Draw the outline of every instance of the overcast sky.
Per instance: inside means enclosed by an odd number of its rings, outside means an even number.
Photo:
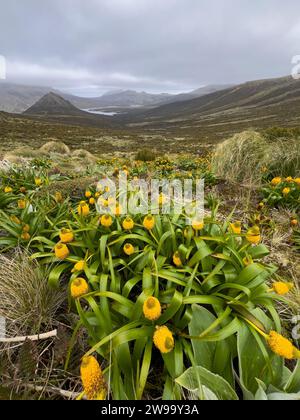
[[[0,0],[0,55],[6,56],[8,81],[67,89],[76,94],[93,96],[111,89],[126,88],[156,92],[172,92],[185,91],[212,83],[234,83],[263,78],[282,76],[291,73],[291,56],[300,54],[300,0],[93,0]]]

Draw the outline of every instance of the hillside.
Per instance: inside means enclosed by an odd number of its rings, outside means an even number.
[[[49,92],[40,99],[33,105],[24,112],[25,115],[66,115],[81,116],[86,113],[77,108],[68,101],[60,96],[53,92]]]
[[[191,129],[196,130],[210,137],[218,137],[240,131],[246,128],[263,128],[276,125],[291,126],[300,125],[300,83],[291,77],[262,80],[249,82],[191,100],[167,104],[145,112],[140,112],[127,118],[123,115],[123,122],[130,126],[142,127],[152,129],[168,129],[181,131]]]

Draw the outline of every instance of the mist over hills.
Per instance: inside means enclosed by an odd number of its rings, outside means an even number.
[[[79,109],[93,109],[109,107],[131,108],[138,107],[152,107],[161,104],[190,99],[227,87],[222,85],[214,86],[206,86],[191,92],[177,95],[168,94],[168,93],[155,94],[144,92],[139,92],[132,90],[121,90],[108,92],[99,97],[86,98],[73,95],[48,87],[21,85],[0,81],[0,110],[13,113],[21,113],[25,111],[45,95],[50,92],[55,93],[64,98]]]

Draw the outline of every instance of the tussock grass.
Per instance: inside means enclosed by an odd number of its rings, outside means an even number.
[[[253,131],[246,131],[236,135],[222,143],[218,145],[212,160],[212,168],[218,177],[225,179],[231,182],[235,182],[260,185],[262,180],[262,172],[265,167],[270,174],[278,176],[296,176],[300,169],[300,146],[299,139],[279,139],[270,141],[265,136]]]
[[[47,274],[35,263],[30,260],[27,254],[18,250],[11,259],[4,255],[0,255],[0,316],[6,319],[7,323],[7,336],[34,334],[41,332],[41,328],[51,328],[55,319],[56,315],[64,300],[64,295],[61,291],[57,291],[49,288],[47,280]]]
[[[70,149],[67,145],[62,142],[55,141],[51,141],[43,145],[39,150],[41,153],[48,154],[57,154],[68,155],[71,153]]]

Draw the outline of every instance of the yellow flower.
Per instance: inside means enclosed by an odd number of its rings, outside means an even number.
[[[199,231],[203,229],[204,227],[204,221],[202,221],[204,220],[194,219],[192,223],[192,226],[195,231]]]
[[[90,191],[86,191],[85,193],[85,197],[87,198],[91,198],[92,194]]]
[[[277,178],[273,178],[272,182],[271,180],[271,185],[274,186],[275,186],[279,185],[282,181],[283,180],[279,177],[275,177]]]
[[[242,228],[242,223],[240,221],[236,221],[236,222],[230,224],[230,228],[232,232],[233,233],[239,235],[241,234]]]
[[[68,229],[62,229],[60,232],[59,237],[60,235],[61,242],[66,244],[69,243],[73,242],[74,238],[74,234],[73,234],[72,230]]]
[[[159,206],[161,206],[165,204],[166,203],[166,199],[165,195],[161,193],[158,198],[158,202]]]
[[[300,186],[300,178],[296,178],[295,180],[294,178],[294,182],[298,185]]]
[[[286,196],[290,194],[291,190],[291,189],[287,187],[283,189],[282,192],[283,195]]]
[[[25,233],[28,233],[30,230],[30,226],[27,224],[26,224],[22,227],[22,231]]]
[[[265,206],[266,205],[262,202],[260,202],[257,207],[258,210],[262,210]]]
[[[86,216],[88,215],[90,211],[89,206],[85,201],[81,201],[78,207],[78,214],[81,216]]]
[[[21,209],[25,209],[26,207],[26,201],[24,199],[20,199],[19,201],[18,199],[18,208]]]
[[[162,310],[161,305],[158,299],[154,297],[150,297],[145,300],[143,307],[143,311],[145,318],[146,318],[151,321],[155,321],[160,318]]]
[[[276,282],[274,282],[272,286],[272,290],[274,290],[277,294],[282,296],[285,295],[290,292],[290,291],[293,287],[294,286],[293,283],[289,283],[280,281]]]
[[[96,201],[95,198],[91,197],[89,200],[89,204],[94,205],[95,205]]]
[[[61,203],[63,201],[63,197],[61,192],[55,192],[55,200],[57,203]]]
[[[298,220],[294,218],[294,219],[291,220],[291,226],[294,227],[298,226]]]
[[[120,204],[116,204],[114,211],[115,216],[120,216],[122,213],[122,208]]]
[[[28,232],[24,232],[21,234],[21,238],[26,241],[29,241],[31,237],[31,236]]]
[[[274,353],[286,359],[291,360],[295,358],[300,358],[300,354],[299,350],[295,347],[293,346],[292,342],[287,339],[281,335],[274,331],[271,331],[267,339],[269,346]]]
[[[17,224],[20,225],[21,223],[20,219],[16,216],[15,215],[11,215],[13,216],[10,216],[10,219],[12,222]]]
[[[174,338],[171,332],[168,328],[167,326],[160,326],[162,327],[157,327],[153,337],[153,341],[155,345],[160,351],[161,353],[165,354],[171,352],[174,348],[175,343],[174,342]]]
[[[181,267],[182,265],[182,263],[179,252],[177,250],[173,256],[173,263],[176,265],[174,266]]]
[[[286,182],[293,182],[293,177],[290,176],[286,178]]]
[[[86,262],[83,260],[80,261],[75,264],[73,270],[72,268],[72,272],[79,272],[84,270],[86,265]]]
[[[41,178],[35,178],[35,184],[38,188],[39,187],[41,186],[43,182]]]
[[[246,237],[247,241],[251,243],[252,244],[257,245],[261,240],[260,230],[258,226],[253,226],[255,227],[250,228],[247,233]]]
[[[95,194],[95,198],[99,198],[101,194],[98,190]]]
[[[71,289],[71,296],[75,299],[79,298],[84,295],[85,295],[89,292],[89,288],[88,284],[85,279],[81,278],[77,278],[72,281],[70,291]]]
[[[123,249],[125,254],[129,256],[131,256],[135,251],[135,249],[133,245],[128,243],[126,244],[125,244]]]
[[[145,217],[143,223],[144,228],[150,231],[151,230],[155,227],[155,218],[151,215],[149,215]]]
[[[133,229],[135,224],[134,223],[133,219],[132,218],[128,216],[128,217],[124,220],[122,225],[124,230],[131,230]]]
[[[101,217],[100,222],[102,226],[108,228],[112,226],[113,222],[113,220],[111,216],[107,214]]]
[[[105,382],[101,368],[96,358],[92,356],[87,356],[82,359],[82,361],[80,370],[83,387],[88,400],[105,400],[107,393],[106,389]]]
[[[4,192],[7,193],[12,193],[13,191],[13,189],[12,188],[7,186],[7,187],[4,188]]]
[[[65,244],[59,243],[55,246],[55,254],[58,259],[63,260],[67,258],[69,256],[70,252],[68,248]]]

